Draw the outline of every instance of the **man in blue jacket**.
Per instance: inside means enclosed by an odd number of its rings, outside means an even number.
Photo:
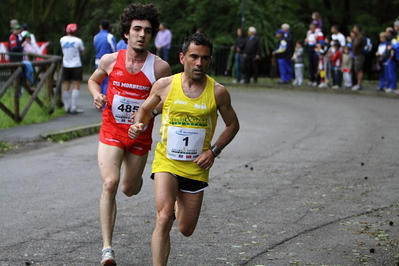
[[[101,22],[99,26],[100,30],[99,33],[94,36],[93,42],[95,49],[96,53],[95,62],[95,69],[97,69],[100,58],[105,54],[116,52],[116,40],[113,34],[112,35],[109,31],[110,23],[106,20],[101,20]],[[101,93],[105,95],[106,95],[107,86],[108,82],[108,78],[104,79],[104,80],[101,85]]]

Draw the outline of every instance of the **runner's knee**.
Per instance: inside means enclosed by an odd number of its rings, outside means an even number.
[[[103,192],[104,192],[112,194],[116,194],[117,192],[118,187],[118,183],[111,179],[107,179],[103,181]]]

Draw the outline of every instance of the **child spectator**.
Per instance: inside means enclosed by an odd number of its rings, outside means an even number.
[[[323,55],[324,49],[324,45],[323,45],[319,43],[316,46],[316,52],[318,57],[317,72],[317,73],[320,83],[318,87],[320,88],[327,87],[326,83],[325,82],[325,77],[324,58],[324,53]]]
[[[316,25],[316,28],[320,29],[322,32],[323,24],[321,14],[318,12],[313,12],[312,15],[312,23]]]
[[[332,74],[333,82],[333,89],[337,89],[341,87],[342,83],[342,73],[341,69],[342,55],[340,49],[340,45],[339,41],[335,40],[336,41],[332,41],[332,50],[331,48],[332,56],[330,57],[332,69],[333,76]]]
[[[331,86],[332,77],[332,73],[331,64],[330,58],[332,54],[331,49],[332,48],[330,44],[331,44],[331,38],[328,34],[324,39],[324,46],[323,44],[321,51],[320,49],[320,53],[323,57],[324,66],[323,67],[325,75],[325,82],[320,83],[319,87],[324,87]]]
[[[304,53],[303,42],[302,40],[298,40],[296,43],[296,45],[293,57],[292,58],[293,62],[294,60],[295,74],[295,80],[293,84],[294,85],[301,86],[303,82],[304,62]]]
[[[341,70],[343,74],[343,77],[345,89],[350,89],[352,86],[352,73],[351,73],[353,62],[353,58],[351,54],[350,47],[347,45],[343,47],[342,61]]]
[[[379,35],[380,43],[378,47],[378,49],[376,53],[377,61],[378,66],[379,64],[379,85],[377,89],[377,91],[384,91],[389,88],[388,87],[389,76],[388,67],[388,63],[389,55],[388,46],[389,44],[387,38],[387,33],[382,31]]]
[[[31,53],[35,53],[37,54],[38,52],[33,45],[31,41],[31,36],[29,32],[28,32],[26,33],[25,33],[22,45],[23,49],[23,55],[24,53],[23,59],[24,61],[29,60],[28,56],[27,54]]]

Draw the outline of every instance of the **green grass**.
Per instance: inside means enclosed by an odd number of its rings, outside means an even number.
[[[20,125],[25,125],[39,123],[43,122],[65,115],[65,111],[61,108],[57,108],[52,114],[48,114],[46,110],[42,108],[34,101],[23,119],[20,123],[15,122],[15,121],[1,110],[0,111],[0,129],[8,128]],[[9,89],[3,96],[0,100],[0,102],[13,112],[13,105],[14,107],[13,98],[13,90]],[[29,100],[30,96],[25,90],[20,100],[20,113],[24,109]],[[45,94],[41,92],[39,95],[39,99],[46,105]]]

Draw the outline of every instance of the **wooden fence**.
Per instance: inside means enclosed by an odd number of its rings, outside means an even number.
[[[53,113],[56,107],[62,107],[61,90],[62,57],[57,56],[34,54],[28,54],[29,60],[34,70],[34,80],[33,84],[30,84],[29,79],[21,76],[21,73],[25,71],[25,63],[21,62],[5,63],[0,63],[0,74],[3,81],[0,90],[0,109],[17,123],[21,122],[31,106],[35,102],[49,114]],[[9,108],[2,103],[1,99],[9,89],[13,90],[13,108]],[[27,93],[31,96],[25,106],[20,106],[20,93],[23,88]],[[39,94],[44,88],[45,92],[45,101],[39,100]]]

